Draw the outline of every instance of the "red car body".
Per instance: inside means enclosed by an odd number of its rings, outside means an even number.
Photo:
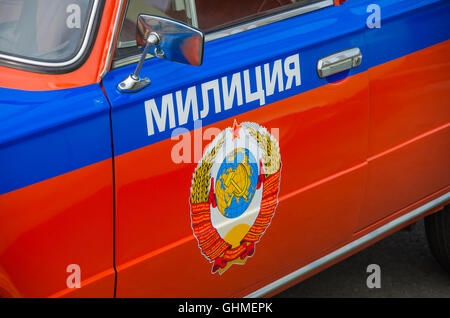
[[[109,156],[12,188],[0,192],[0,295],[6,297],[234,297],[271,295],[306,278],[448,204],[450,140],[450,46],[448,30],[438,28],[448,24],[449,6],[445,1],[416,1],[413,5],[401,0],[397,5],[377,0],[386,14],[386,26],[394,35],[383,45],[390,45],[409,36],[421,26],[412,27],[413,14],[422,13],[429,32],[441,32],[433,43],[418,39],[408,41],[423,43],[408,52],[386,57],[383,61],[363,64],[382,55],[362,21],[356,32],[344,25],[339,31],[339,22],[352,12],[358,17],[369,3],[350,0],[339,6],[329,6],[314,13],[275,23],[295,23],[313,33],[316,18],[336,26],[332,32],[341,32],[350,40],[322,49],[332,54],[353,41],[364,41],[362,70],[282,98],[276,101],[209,122],[203,128],[191,129],[175,139],[166,136],[157,141],[127,148],[125,138],[121,140],[122,127],[120,94],[114,90],[118,78],[132,69],[133,65],[125,66],[126,70],[112,69],[112,58],[125,8],[125,1],[105,1],[95,40],[86,61],[75,70],[60,74],[45,74],[0,65],[0,114],[7,94],[12,91],[32,93],[58,91],[58,98],[63,104],[64,92],[91,85],[97,87],[105,99],[105,138],[99,140],[112,149]],[[270,225],[256,246],[254,255],[242,266],[232,266],[220,275],[211,272],[211,263],[202,254],[191,223],[190,189],[198,160],[191,163],[177,163],[169,159],[174,147],[184,138],[204,149],[215,137],[202,135],[210,127],[222,132],[235,123],[253,122],[270,129],[277,128],[282,167],[276,211]],[[0,144],[0,178],[10,185],[17,174],[10,171],[10,154],[2,151],[23,140],[47,134],[49,128],[32,131]],[[226,37],[205,45],[205,67],[233,52],[237,42],[225,43]],[[240,33],[250,37],[248,50],[259,52],[265,47],[277,54],[277,48],[257,30]],[[78,264],[81,269],[81,288],[70,288],[66,286],[68,264]],[[168,63],[151,59],[149,73],[157,89],[157,76],[163,76]],[[310,74],[302,64],[302,86],[307,87]],[[34,148],[19,148],[34,158]],[[178,90],[166,86],[153,94]],[[53,165],[53,161],[44,157],[42,165]],[[11,118],[8,112],[0,121],[5,124]],[[310,58],[300,50],[301,63]],[[44,147],[62,147],[56,142]],[[186,74],[186,81],[198,82],[198,78],[193,80]],[[32,115],[39,110],[25,108]],[[251,59],[243,53],[242,60]],[[339,21],[331,22],[334,14]]]

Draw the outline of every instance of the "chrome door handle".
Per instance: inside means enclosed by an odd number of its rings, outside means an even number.
[[[324,78],[331,75],[356,67],[360,65],[362,60],[362,56],[361,52],[359,48],[355,47],[355,48],[350,49],[333,54],[323,58],[318,61],[317,66],[317,71],[320,78]]]

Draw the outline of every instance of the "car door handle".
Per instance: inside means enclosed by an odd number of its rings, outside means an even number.
[[[318,61],[317,66],[317,71],[320,78],[324,78],[331,75],[347,70],[354,68],[360,65],[362,60],[362,56],[361,52],[359,48],[355,47],[355,48],[348,49],[328,56],[323,58]]]

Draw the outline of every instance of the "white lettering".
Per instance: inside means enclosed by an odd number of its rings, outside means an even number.
[[[290,89],[292,86],[293,80],[295,76],[295,85],[300,87],[301,83],[300,66],[299,58],[299,54],[296,54],[291,56],[287,57],[284,63],[284,71],[286,76],[288,77],[287,80],[285,90]],[[291,64],[293,64],[293,68],[289,68]]]
[[[270,74],[270,70],[269,63],[268,63],[264,65],[265,81],[266,96],[269,96],[274,94],[276,83],[278,86],[278,91],[281,92],[284,90],[283,83],[283,78],[282,61],[280,60],[275,60],[271,76]]]
[[[208,115],[209,111],[209,96],[208,92],[209,90],[213,90],[214,101],[215,107],[215,112],[218,113],[221,111],[220,91],[219,86],[219,82],[216,78],[216,80],[210,81],[202,84],[203,107],[203,109],[200,114],[201,118],[205,118]]]
[[[231,109],[231,108],[233,104],[235,95],[236,95],[237,99],[237,105],[239,106],[243,104],[242,88],[241,83],[241,77],[240,73],[235,73],[232,77],[230,87],[228,90],[228,84],[227,77],[223,77],[222,80],[223,93],[224,105],[224,110],[226,110]]]
[[[262,85],[262,81],[261,68],[262,67],[259,66],[255,67],[256,86],[256,90],[255,92],[251,92],[251,88],[249,70],[246,70],[243,72],[244,76],[244,83],[245,89],[246,103],[249,103],[254,101],[259,100],[261,106],[265,104],[265,96]]]
[[[166,128],[166,124],[167,112],[169,116],[169,127],[174,129],[175,125],[174,106],[172,94],[167,94],[162,97],[161,115],[158,111],[158,109],[154,99],[145,102],[145,109],[147,124],[148,136],[154,135],[154,128],[153,119],[154,119],[158,128],[159,132],[163,132]]]
[[[244,93],[246,104],[258,101],[260,106],[265,105],[267,96],[301,85],[301,74],[299,53],[284,58],[254,68],[254,77],[252,68],[230,75],[231,79],[226,76],[203,83],[199,86],[194,86],[171,93],[162,96],[160,109],[154,99],[145,102],[145,110],[148,136],[155,135],[155,122],[159,132],[165,131],[168,126],[171,130],[178,125],[181,126],[193,121],[195,127],[196,122],[208,116],[212,107],[210,103],[214,103],[214,110],[216,114],[221,113],[223,101],[223,110],[230,110],[235,103],[238,107],[244,105]],[[203,104],[200,110],[197,89],[201,90]],[[182,154],[182,161],[186,160],[187,155]],[[179,154],[182,148],[180,143]],[[175,114],[178,118],[177,124]]]
[[[191,87],[187,90],[185,104],[183,102],[182,95],[182,91],[176,91],[176,95],[178,114],[178,119],[179,125],[183,125],[187,123],[189,115],[190,108],[192,107],[193,117],[193,121],[198,120],[198,109],[196,89],[195,87]]]

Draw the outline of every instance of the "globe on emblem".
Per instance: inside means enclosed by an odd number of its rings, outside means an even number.
[[[236,218],[242,215],[248,208],[254,196],[258,180],[258,166],[253,155],[248,149],[242,148],[234,149],[234,150],[225,157],[219,169],[216,180],[215,191],[217,206],[222,215],[228,218]]]

